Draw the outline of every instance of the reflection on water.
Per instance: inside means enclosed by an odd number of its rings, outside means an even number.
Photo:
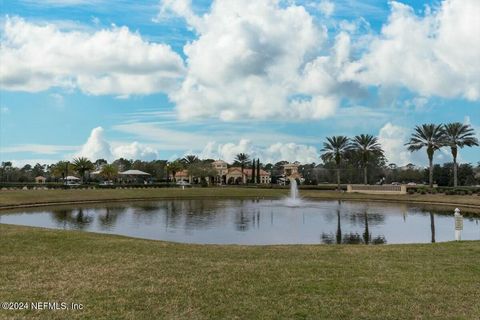
[[[373,221],[375,224],[379,225],[384,222],[384,216],[380,214],[367,214],[366,209],[363,214],[354,213],[349,215],[350,223],[354,225],[359,225],[363,222],[363,231],[362,235],[353,232],[342,234],[341,223],[341,209],[340,211],[341,201],[338,201],[337,216],[337,225],[336,234],[330,233],[322,233],[321,238],[322,243],[327,244],[334,244],[332,243],[341,244],[385,244],[386,242],[385,236],[381,235],[373,236],[369,230],[369,221]],[[360,224],[359,217],[362,216],[363,220]]]
[[[51,215],[52,219],[56,222],[58,227],[63,227],[64,229],[69,228],[83,229],[89,225],[93,220],[93,216],[89,215],[84,209],[80,208],[75,210],[62,209],[56,210],[52,210]]]
[[[103,205],[68,206],[5,212],[0,215],[0,223],[6,223],[64,229],[72,229],[126,235],[135,237],[182,242],[201,243],[276,244],[302,243],[349,244],[422,243],[454,240],[454,221],[452,212],[442,212],[404,204],[391,204],[339,201],[331,201],[305,202],[301,207],[286,207],[282,201],[270,200],[166,200],[153,202],[116,203]],[[462,239],[469,240],[480,240],[479,218],[474,216],[465,217]]]

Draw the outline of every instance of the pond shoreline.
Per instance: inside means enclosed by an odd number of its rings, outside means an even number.
[[[159,195],[158,190],[152,189],[128,190],[58,190],[38,191],[8,191],[0,193],[0,211],[4,210],[73,204],[106,203],[138,201],[196,199],[280,199],[287,195],[287,190],[231,188],[197,188],[185,190],[174,189]],[[330,191],[318,191],[306,190],[301,192],[302,198],[308,200],[346,201],[365,202],[402,203],[437,206],[447,206],[453,208],[458,207],[464,212],[480,214],[480,197],[476,199],[471,195],[459,196],[435,195],[395,196],[338,193]],[[459,197],[462,201],[470,198],[474,203],[458,201]],[[65,200],[61,199],[62,195],[71,199]],[[38,201],[29,202],[32,198]]]

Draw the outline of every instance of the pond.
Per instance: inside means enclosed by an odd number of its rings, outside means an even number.
[[[166,200],[160,201],[80,205],[57,207],[46,207],[0,212],[0,223],[72,230],[78,230],[123,235],[140,238],[189,243],[214,244],[245,244],[252,245],[275,244],[357,244],[361,243],[372,244],[421,243],[451,241],[455,239],[455,224],[452,209],[445,211],[423,208],[417,205],[370,202],[326,201],[304,201],[298,206],[290,206],[283,200]],[[480,240],[480,216],[464,217],[462,240]]]

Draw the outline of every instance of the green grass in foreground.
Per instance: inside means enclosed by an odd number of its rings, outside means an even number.
[[[142,199],[183,198],[203,198],[207,197],[216,198],[252,198],[259,197],[278,198],[288,194],[288,190],[284,189],[239,188],[229,187],[224,187],[222,188],[194,188],[182,190],[178,188],[122,189],[92,190],[27,190],[5,191],[0,191],[0,207],[9,205],[32,204],[37,204],[53,202],[61,202],[95,200],[105,201],[112,200]],[[406,202],[427,202],[431,204],[453,204],[462,208],[477,206],[472,212],[480,212],[480,196],[474,195],[451,195],[437,194],[391,195],[372,195],[349,193],[341,193],[333,191],[305,190],[300,190],[301,197],[321,200],[322,199],[367,200],[376,200]]]
[[[253,319],[293,318],[332,319],[478,319],[480,315],[480,242],[470,242],[418,245],[362,246],[273,246],[265,247],[186,245],[88,233],[0,225],[0,301],[40,301],[75,302],[85,305],[82,311],[0,311],[0,319],[34,318],[39,319],[157,319],[165,318],[192,319],[226,318]]]

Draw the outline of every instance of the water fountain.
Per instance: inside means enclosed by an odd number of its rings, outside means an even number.
[[[297,182],[295,179],[290,179],[290,193],[289,197],[286,198],[285,201],[286,206],[295,207],[297,207],[302,205],[303,201],[299,195],[299,192]]]

